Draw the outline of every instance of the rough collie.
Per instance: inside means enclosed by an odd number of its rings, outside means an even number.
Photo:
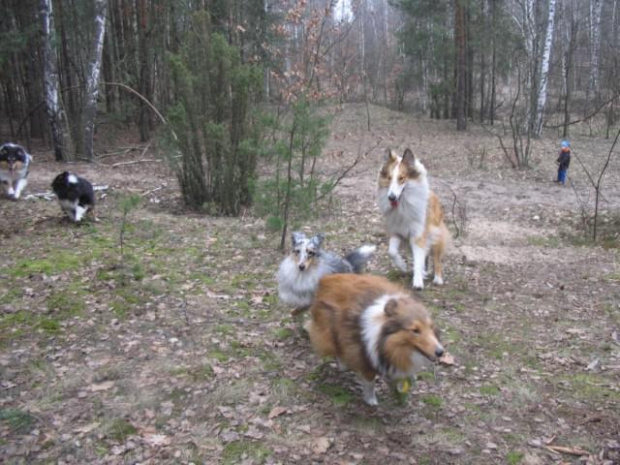
[[[450,235],[445,225],[443,212],[439,199],[429,188],[426,169],[410,150],[406,149],[402,157],[397,156],[393,151],[388,150],[385,161],[379,173],[378,186],[378,205],[383,215],[386,228],[389,235],[389,254],[394,265],[402,271],[406,271],[406,264],[399,252],[401,241],[406,240],[412,249],[413,263],[413,288],[423,289],[423,280],[426,274],[425,265],[427,255],[432,254],[434,277],[433,282],[438,285],[443,284],[442,260]]]
[[[376,406],[375,377],[380,374],[396,381],[407,380],[424,366],[426,359],[433,361],[444,354],[444,349],[440,343],[433,322],[427,309],[403,288],[381,277],[371,275],[337,274],[321,278],[311,309],[311,318],[306,325],[313,348],[319,356],[331,356],[359,375],[365,403]]]
[[[308,309],[320,280],[325,275],[337,273],[360,273],[364,266],[372,256],[376,248],[374,245],[366,245],[358,248],[343,258],[322,249],[324,237],[321,233],[309,238],[302,232],[294,232],[291,237],[292,249],[291,253],[281,262],[277,276],[279,298],[281,302],[294,308],[293,314],[296,314]]]
[[[95,196],[92,184],[87,180],[72,173],[65,171],[57,176],[52,183],[52,188],[57,197],[62,210],[72,221],[77,222],[81,221],[85,214],[89,213],[94,216]]]
[[[27,179],[29,172],[30,163],[32,162],[32,157],[24,148],[19,145],[11,143],[6,143],[0,146],[0,184],[5,184],[6,191],[6,195],[13,200],[18,200],[27,183]]]

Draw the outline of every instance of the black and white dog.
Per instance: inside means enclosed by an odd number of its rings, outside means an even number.
[[[30,163],[32,162],[32,157],[22,146],[11,143],[5,143],[0,148],[0,184],[5,184],[6,192],[7,196],[12,199],[17,200],[26,186]]]
[[[52,188],[58,199],[62,209],[72,221],[79,222],[87,212],[94,214],[95,198],[93,186],[89,181],[72,173],[65,171],[57,176],[52,183]]]

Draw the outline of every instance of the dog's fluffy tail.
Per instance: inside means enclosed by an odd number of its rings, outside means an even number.
[[[361,273],[365,265],[370,259],[373,255],[376,249],[376,245],[364,245],[355,250],[346,256],[345,260],[351,264],[354,273]]]

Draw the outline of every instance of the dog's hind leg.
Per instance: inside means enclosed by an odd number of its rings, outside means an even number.
[[[407,270],[406,264],[399,252],[399,247],[401,242],[401,238],[395,235],[390,237],[389,244],[389,248],[388,252],[393,264],[401,271],[406,272]]]
[[[444,253],[444,245],[442,241],[438,241],[432,248],[433,258],[433,264],[434,276],[433,283],[437,285],[443,285],[442,266],[442,260]]]

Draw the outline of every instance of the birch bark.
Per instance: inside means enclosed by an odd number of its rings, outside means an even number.
[[[547,93],[547,88],[551,48],[553,40],[554,27],[555,23],[555,10],[556,0],[549,0],[549,14],[547,22],[545,41],[542,55],[541,66],[536,113],[536,116],[534,128],[534,135],[538,138],[541,134],[544,109],[546,103]]]
[[[104,43],[106,15],[107,11],[107,0],[95,0],[95,27],[94,42],[90,57],[86,83],[86,88],[82,111],[82,115],[84,137],[83,148],[86,159],[94,162],[93,142],[95,123],[97,108],[97,99],[99,92],[99,78],[101,69],[102,53]]]
[[[55,157],[56,161],[65,161],[73,155],[74,149],[65,113],[60,103],[58,61],[56,52],[53,45],[56,41],[55,34],[52,0],[40,0],[40,13],[42,25],[44,86],[45,106],[49,121],[51,131]]]

